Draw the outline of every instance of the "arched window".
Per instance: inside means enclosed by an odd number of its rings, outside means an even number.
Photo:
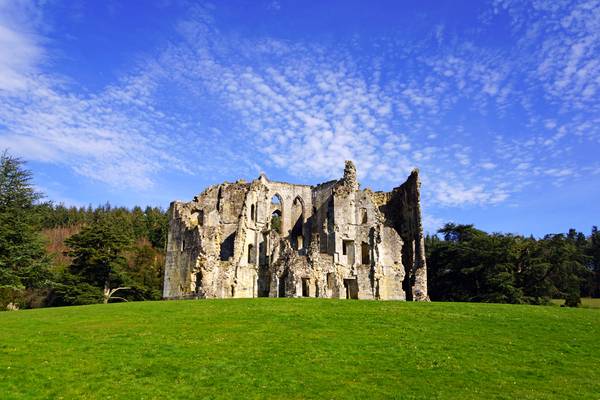
[[[256,220],[255,215],[255,206],[253,203],[251,206],[250,219],[251,221],[255,221]]]
[[[303,236],[304,214],[304,205],[302,200],[300,197],[296,197],[292,203],[291,218],[292,226],[291,235],[291,239],[293,247],[297,250],[302,250],[304,246]]]
[[[271,199],[271,203],[272,205],[277,207],[281,207],[282,201],[281,196],[277,193],[273,195]]]
[[[252,265],[256,263],[256,256],[253,244],[249,244],[248,247],[248,257],[247,255],[248,264],[250,264]]]
[[[282,233],[283,217],[283,205],[281,196],[278,194],[272,195],[271,204],[271,230],[275,231],[280,234]]]

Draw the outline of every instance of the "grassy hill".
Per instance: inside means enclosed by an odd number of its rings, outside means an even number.
[[[57,398],[145,399],[160,398],[295,398],[361,398],[414,398],[591,399],[600,397],[600,310],[487,304],[342,301],[307,299],[251,299],[234,300],[147,302],[19,311],[0,313],[0,399]]]

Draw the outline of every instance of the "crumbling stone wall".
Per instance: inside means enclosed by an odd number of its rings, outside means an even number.
[[[312,186],[269,181],[265,175],[249,183],[241,181],[211,186],[189,202],[173,202],[169,210],[170,220],[163,297],[168,298],[285,297],[318,297],[396,300],[427,300],[426,271],[420,210],[418,172],[414,171],[406,182],[389,193],[360,190],[354,163],[347,161],[342,179]]]
[[[405,278],[403,282],[403,287],[407,295],[407,300],[428,301],[427,286],[427,277],[423,230],[422,225],[420,203],[420,189],[419,172],[415,168],[405,183],[395,188],[390,193],[377,193],[379,208],[384,215],[386,220],[399,234],[405,245],[402,254],[402,261],[405,268]]]

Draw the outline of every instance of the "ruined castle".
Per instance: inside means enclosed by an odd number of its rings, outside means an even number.
[[[359,189],[354,164],[347,160],[343,178],[313,186],[271,181],[263,174],[252,182],[223,183],[209,187],[190,202],[176,202],[171,203],[163,297],[169,299],[192,298],[309,297],[424,301],[428,299],[425,254],[421,219],[418,170],[413,171],[405,183],[389,192],[376,192]]]

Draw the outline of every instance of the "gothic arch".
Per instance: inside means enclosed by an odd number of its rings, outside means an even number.
[[[275,192],[270,196],[270,209],[269,213],[271,220],[272,227],[276,218],[278,221],[279,229],[277,229],[279,233],[283,233],[282,229],[285,225],[284,224],[284,219],[286,217],[284,209],[283,197],[279,193]]]
[[[292,203],[291,212],[291,225],[290,236],[293,247],[297,250],[301,250],[305,247],[304,238],[304,226],[306,218],[305,204],[301,196],[297,195]]]

